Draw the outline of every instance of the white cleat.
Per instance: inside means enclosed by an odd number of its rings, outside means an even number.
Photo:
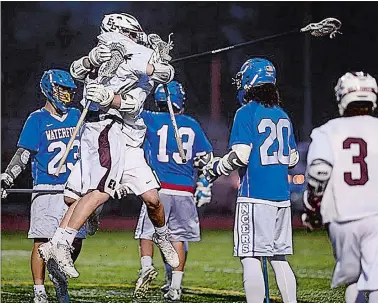
[[[46,293],[42,293],[40,294],[35,294],[33,302],[36,303],[48,303],[48,298]]]
[[[40,245],[39,244],[38,251],[40,256],[46,264],[48,261],[48,260],[52,258],[52,254],[53,244],[49,241]]]
[[[171,283],[172,282],[167,282],[167,283],[163,285],[160,289],[165,295],[169,290]]]
[[[182,290],[180,289],[169,288],[168,292],[164,295],[164,298],[171,301],[180,301],[182,294]]]
[[[153,266],[149,266],[149,267],[142,268],[139,272],[139,277],[136,283],[135,289],[134,292],[134,297],[138,299],[143,298],[145,297],[149,289],[152,282],[156,277],[157,276],[157,272]]]
[[[167,231],[161,234],[155,232],[153,235],[153,241],[158,247],[161,251],[163,255],[166,262],[167,263],[173,268],[175,268],[179,266],[179,257],[177,253],[169,239],[170,234],[168,230]]]
[[[60,243],[55,244],[57,245],[52,245],[51,249],[50,250],[51,258],[53,258],[57,264],[57,265],[61,271],[69,277],[72,278],[76,278],[80,275],[79,274],[75,268],[74,265],[71,254],[73,247],[69,245]],[[42,246],[41,244],[40,247]]]
[[[47,263],[47,268],[49,273],[49,277],[52,282],[54,286],[57,299],[58,303],[69,303],[70,301],[68,291],[68,283],[66,275],[60,270],[55,260],[51,258]]]

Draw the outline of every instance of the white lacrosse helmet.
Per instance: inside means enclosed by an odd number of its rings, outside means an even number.
[[[105,15],[103,19],[100,27],[101,33],[108,32],[118,32],[122,34],[126,34],[137,40],[139,44],[139,42],[145,42],[146,38],[145,37],[146,35],[143,30],[136,18],[129,14],[123,13],[117,13],[113,14]]]
[[[335,88],[335,92],[339,110],[340,115],[343,115],[345,110],[350,103],[357,101],[367,102],[371,102],[373,111],[377,106],[377,97],[378,89],[376,79],[370,75],[366,73],[362,72],[348,72],[340,78]]]

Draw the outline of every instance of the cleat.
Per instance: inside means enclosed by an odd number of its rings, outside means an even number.
[[[152,282],[156,277],[157,276],[157,272],[153,266],[149,266],[149,267],[142,268],[139,272],[139,277],[136,283],[135,289],[134,292],[134,297],[138,299],[143,298],[145,297],[149,289]]]
[[[182,294],[182,290],[180,289],[169,288],[168,292],[164,295],[164,298],[171,301],[180,301]]]
[[[53,284],[55,289],[57,300],[60,303],[69,303],[70,301],[68,291],[68,283],[66,275],[60,270],[55,260],[54,259],[50,259],[47,263],[47,268],[49,273],[49,277]]]
[[[100,222],[99,224],[100,218],[100,214],[102,210],[103,207],[100,206],[88,217],[85,228],[88,235],[92,236],[95,235],[99,228]]]
[[[69,245],[60,243],[55,244],[57,245],[52,245],[51,250],[50,249],[51,256],[55,261],[59,269],[65,274],[71,278],[76,278],[80,275],[79,274],[75,268],[73,262],[71,254],[72,250],[73,252],[73,247]]]
[[[48,261],[48,260],[52,258],[52,252],[53,244],[49,241],[40,245],[39,244],[38,251],[40,256],[46,264]]]
[[[179,258],[177,253],[169,239],[170,234],[168,230],[167,231],[161,234],[155,232],[153,235],[153,241],[158,247],[161,251],[163,255],[166,262],[167,263],[173,268],[175,268],[179,266]]]
[[[168,282],[167,283],[163,285],[160,289],[165,295],[169,290],[170,286],[170,284],[172,283]]]
[[[33,302],[36,303],[48,303],[48,299],[47,294],[43,293],[39,294],[35,294]]]

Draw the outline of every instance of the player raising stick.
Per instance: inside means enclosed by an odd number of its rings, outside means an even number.
[[[126,14],[111,14],[104,17],[101,26],[101,33],[98,37],[99,44],[86,56],[74,62],[71,66],[71,72],[75,79],[85,80],[84,98],[91,101],[99,110],[91,115],[84,125],[83,129],[79,173],[72,174],[73,178],[79,176],[80,180],[68,180],[69,184],[78,186],[72,190],[85,195],[78,201],[70,200],[77,204],[70,216],[66,227],[56,235],[57,241],[49,242],[39,248],[39,252],[45,261],[52,257],[57,262],[63,272],[72,277],[79,277],[68,252],[70,251],[73,238],[90,214],[98,207],[114,196],[116,190],[120,184],[125,184],[146,203],[149,216],[155,228],[155,235],[154,239],[169,264],[175,267],[179,265],[179,258],[169,239],[169,232],[165,223],[164,208],[160,202],[157,190],[159,185],[150,168],[146,163],[141,145],[144,139],[146,127],[140,115],[145,99],[153,87],[153,80],[162,83],[168,82],[174,77],[174,70],[172,66],[162,62],[162,58],[151,49],[144,46],[142,39],[145,35],[137,20],[133,16]],[[108,63],[108,60],[113,73],[102,85],[97,82],[103,82],[101,75],[93,80],[91,71]],[[113,56],[113,47],[122,52],[121,56]]]
[[[18,149],[5,171],[1,176],[1,193],[3,199],[7,196],[6,189],[12,187],[15,180],[26,167],[31,158],[32,167],[33,189],[40,190],[63,190],[70,172],[76,162],[80,142],[78,136],[68,155],[67,161],[57,178],[54,176],[60,158],[65,151],[68,142],[80,116],[80,111],[74,108],[66,108],[72,99],[76,86],[70,74],[62,70],[53,69],[45,72],[41,79],[40,85],[42,93],[46,96],[47,100],[44,107],[30,114],[25,123],[18,142]],[[37,248],[53,236],[67,209],[67,205],[64,203],[63,194],[33,194],[31,207],[30,226],[28,237],[35,240],[31,256],[31,267],[34,284],[34,302],[43,303],[48,302],[47,295],[44,287],[45,273],[45,264],[38,254]],[[58,270],[54,260],[50,260],[47,264],[50,273],[50,277],[55,287],[58,302],[69,302],[67,287],[67,281],[65,275]],[[73,241],[72,260],[76,259],[80,252],[83,238],[85,238],[85,230],[81,229],[74,237]]]
[[[304,217],[306,225],[311,226],[319,210],[324,224],[328,227],[329,235],[333,248],[336,261],[331,287],[333,288],[346,283],[345,299],[347,303],[365,302],[362,291],[369,292],[369,303],[378,302],[378,162],[378,143],[377,139],[378,119],[371,116],[377,105],[377,94],[378,90],[376,80],[371,76],[363,72],[348,72],[339,79],[335,89],[336,97],[341,117],[331,120],[312,131],[307,161],[308,165],[307,172],[308,183],[305,198],[307,212]],[[357,300],[360,291],[361,300]]]
[[[282,108],[276,83],[276,70],[272,63],[267,60],[259,58],[252,58],[245,62],[236,76],[237,94],[237,100],[242,106],[237,112],[235,116],[229,143],[231,151],[222,158],[215,157],[205,168],[204,173],[209,181],[213,181],[221,175],[228,175],[234,170],[239,169],[240,183],[237,200],[234,234],[234,256],[240,257],[243,268],[243,275],[244,287],[248,303],[262,303],[264,299],[264,279],[260,261],[260,257],[267,257],[274,270],[277,283],[284,303],[296,303],[296,280],[291,268],[286,259],[286,255],[292,254],[292,237],[290,199],[288,177],[288,169],[295,166],[299,159],[291,121]]]
[[[143,111],[142,116],[147,126],[147,132],[144,147],[147,160],[156,173],[162,187],[159,193],[160,199],[164,206],[165,215],[173,244],[179,255],[180,264],[172,269],[167,268],[168,285],[161,289],[167,292],[164,297],[171,300],[181,300],[181,284],[183,276],[187,250],[187,242],[195,242],[200,241],[200,231],[198,215],[194,199],[195,186],[197,177],[195,167],[201,169],[212,159],[212,147],[198,122],[191,117],[183,114],[185,94],[181,84],[175,80],[167,85],[169,95],[174,109],[180,137],[183,138],[183,145],[187,162],[183,163],[180,157],[174,135],[174,131],[168,110],[167,97],[162,84],[156,87],[154,96],[159,112]],[[153,250],[153,238],[154,230],[153,225],[147,214],[147,207],[143,204],[135,234],[135,238],[140,240],[141,268],[135,291],[135,297],[143,297],[146,293],[152,280],[156,277],[157,273],[152,264]],[[197,201],[200,205],[210,202],[211,192],[211,185],[203,178],[198,181],[199,186],[196,193]]]

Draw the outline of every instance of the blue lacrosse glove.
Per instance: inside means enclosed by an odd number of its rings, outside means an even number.
[[[202,176],[198,180],[196,184],[196,190],[194,195],[197,206],[200,207],[206,204],[211,202],[211,193],[212,183],[209,183],[206,179],[206,178]]]
[[[213,183],[221,174],[217,171],[217,168],[221,159],[220,157],[215,157],[203,168],[202,172],[204,177],[209,183]]]

